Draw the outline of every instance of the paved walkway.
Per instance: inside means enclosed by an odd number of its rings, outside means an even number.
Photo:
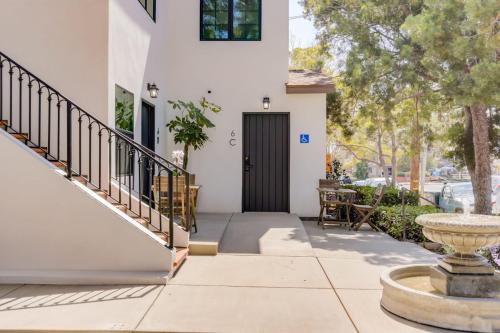
[[[101,330],[176,332],[377,332],[450,332],[408,322],[384,312],[379,305],[381,290],[379,279],[380,272],[394,265],[434,261],[434,255],[416,245],[398,242],[383,234],[370,231],[352,232],[339,229],[321,230],[314,221],[301,223],[294,215],[278,214],[233,214],[225,233],[221,246],[221,254],[215,257],[190,257],[173,280],[166,286],[112,286],[108,287],[70,286],[0,286],[0,330],[64,330],[68,331]]]

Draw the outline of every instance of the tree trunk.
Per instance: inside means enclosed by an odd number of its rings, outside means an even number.
[[[382,168],[384,176],[387,186],[391,185],[390,184],[390,183],[387,166],[385,162],[384,153],[383,155],[382,138],[382,134],[380,130],[380,128],[377,133],[377,147],[379,158],[380,165]]]
[[[464,139],[464,158],[467,169],[469,174],[471,178],[471,182],[473,186],[473,191],[475,196],[476,188],[475,160],[474,146],[473,137],[473,126],[472,119],[471,110],[470,106],[465,106],[464,109],[465,118]]]
[[[420,172],[419,168],[420,164],[420,155],[421,147],[419,131],[418,100],[418,96],[415,100],[415,104],[416,118],[412,125],[411,133],[410,154],[410,190],[414,192],[419,192],[419,184]]]
[[[475,163],[475,188],[475,214],[491,214],[492,210],[491,197],[492,193],[491,184],[491,166],[489,146],[489,125],[485,105],[476,104],[476,105],[471,106],[471,116],[473,127],[473,136]]]
[[[183,159],[183,169],[186,170],[187,170],[187,166],[189,161],[188,153],[189,155],[189,145],[185,144],[183,150],[184,154]]]
[[[396,186],[397,180],[397,150],[398,150],[395,132],[393,130],[391,133],[391,154],[392,174],[392,186]]]

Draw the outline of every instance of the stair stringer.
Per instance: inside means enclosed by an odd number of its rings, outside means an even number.
[[[75,182],[70,182],[55,168],[49,162],[33,153],[30,148],[19,142],[4,131],[0,129],[0,150],[2,157],[0,164],[0,254],[0,283],[57,284],[165,284],[168,278],[175,256],[174,252],[166,247],[164,242],[147,230],[119,213],[91,195],[88,190]]]

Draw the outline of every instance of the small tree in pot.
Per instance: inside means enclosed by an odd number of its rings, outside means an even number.
[[[203,131],[207,128],[212,128],[216,126],[205,116],[207,112],[219,113],[221,111],[221,107],[210,102],[208,102],[204,97],[199,101],[198,105],[192,102],[185,102],[180,100],[176,101],[168,101],[172,106],[174,110],[181,110],[182,114],[177,116],[166,125],[170,133],[174,133],[174,142],[177,144],[183,144],[183,150],[184,154],[183,159],[183,169],[186,170],[189,160],[189,148],[191,147],[195,150],[201,149],[209,138],[207,134]]]

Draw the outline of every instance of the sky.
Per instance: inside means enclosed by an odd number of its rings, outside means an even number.
[[[312,22],[303,18],[299,18],[295,19],[290,19],[290,47],[306,47],[311,46],[315,44],[315,40],[316,30],[313,25]],[[299,4],[299,0],[289,0],[290,7],[289,14],[290,17],[299,16],[303,14],[303,7]]]

